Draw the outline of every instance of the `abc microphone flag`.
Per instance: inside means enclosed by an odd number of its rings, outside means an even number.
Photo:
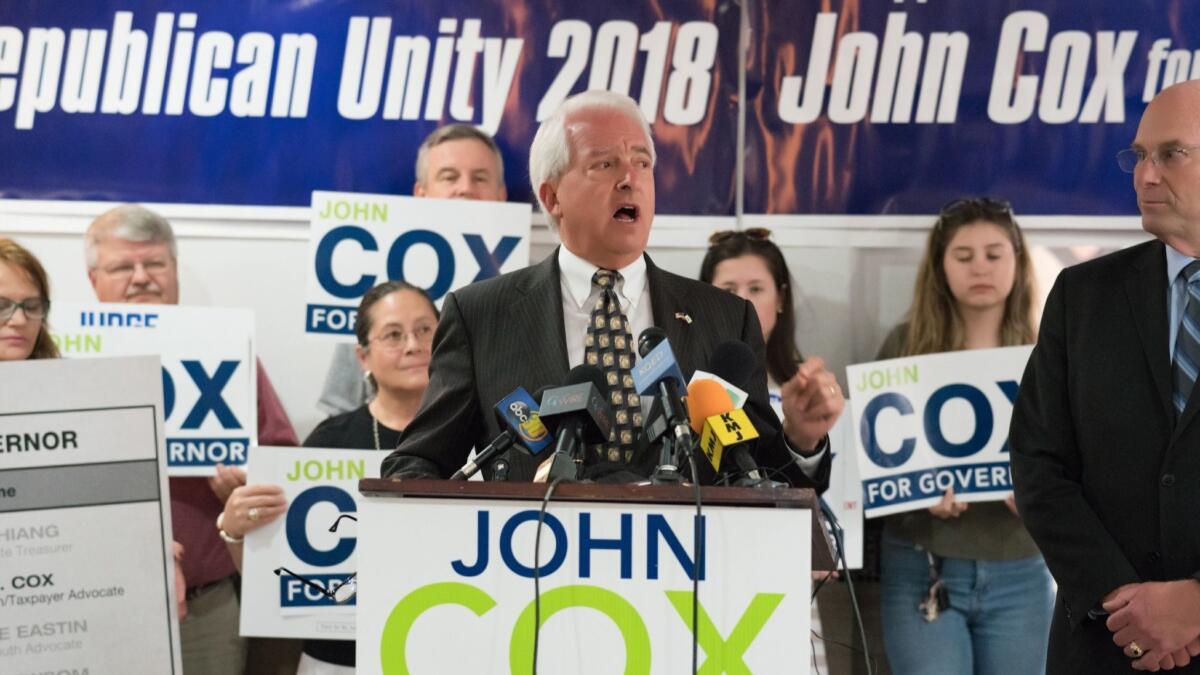
[[[550,445],[552,439],[540,419],[538,404],[522,386],[497,403],[494,410],[498,418],[533,455],[537,455]]]

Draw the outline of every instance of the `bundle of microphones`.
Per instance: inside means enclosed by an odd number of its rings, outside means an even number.
[[[751,348],[739,341],[722,342],[713,352],[709,371],[698,371],[686,383],[663,330],[650,327],[638,337],[639,360],[631,371],[644,419],[633,463],[607,462],[587,455],[588,445],[608,443],[613,423],[609,386],[601,369],[583,364],[571,370],[563,386],[542,388],[533,397],[521,386],[496,404],[494,410],[503,431],[450,479],[463,481],[488,466],[491,480],[507,480],[514,453],[525,453],[541,464],[538,478],[548,480],[672,484],[688,482],[719,483],[742,486],[777,487],[783,485],[767,478],[754,459],[754,447],[765,424],[751,409],[743,409],[749,377],[759,367]],[[690,467],[698,467],[693,477]]]

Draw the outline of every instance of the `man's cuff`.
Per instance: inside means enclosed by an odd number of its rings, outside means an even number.
[[[794,462],[807,477],[815,479],[825,455],[829,451],[830,442],[827,434],[817,445],[815,449],[807,453],[803,453],[795,449],[790,441],[785,437],[785,445],[794,458]]]

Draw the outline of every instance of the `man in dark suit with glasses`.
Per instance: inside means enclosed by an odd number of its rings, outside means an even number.
[[[1018,509],[1060,586],[1051,630],[1047,670],[1054,673],[1107,673],[1178,668],[1185,672],[1200,672],[1200,541],[1200,389],[1195,386],[1200,358],[1200,115],[1200,80],[1165,88],[1146,108],[1132,146],[1118,154],[1118,165],[1132,175],[1144,229],[1157,239],[1068,269],[1059,276],[1046,304],[1039,338],[1021,385],[1010,433],[1013,476]]]

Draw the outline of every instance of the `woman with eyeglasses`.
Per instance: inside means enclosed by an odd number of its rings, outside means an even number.
[[[303,441],[305,447],[385,450],[391,452],[398,443],[400,434],[414,418],[429,380],[428,372],[433,337],[439,318],[438,310],[423,290],[405,282],[389,281],[371,288],[360,301],[355,326],[357,358],[375,395],[367,405],[325,420]],[[240,569],[243,538],[245,534],[275,520],[286,512],[287,504],[281,486],[270,484],[251,484],[234,489],[217,524]],[[353,673],[355,664],[354,642],[345,640],[306,640],[297,674],[305,675]]]
[[[50,336],[46,320],[50,306],[48,279],[43,267],[33,254],[12,240],[0,237],[0,361],[54,358],[59,357],[59,351]]]
[[[928,509],[885,517],[881,547],[881,607],[885,648],[892,671],[900,675],[1043,673],[1054,596],[1051,578],[1039,551],[1021,522],[1012,498],[1002,502],[961,503],[949,489],[940,503]],[[1037,330],[1033,314],[1034,281],[1027,245],[1007,202],[976,197],[952,202],[942,210],[928,240],[917,278],[913,302],[905,323],[892,330],[881,347],[877,359],[954,351],[1032,344]],[[939,586],[945,589],[944,602],[937,602]],[[922,603],[938,609],[921,612]]]

